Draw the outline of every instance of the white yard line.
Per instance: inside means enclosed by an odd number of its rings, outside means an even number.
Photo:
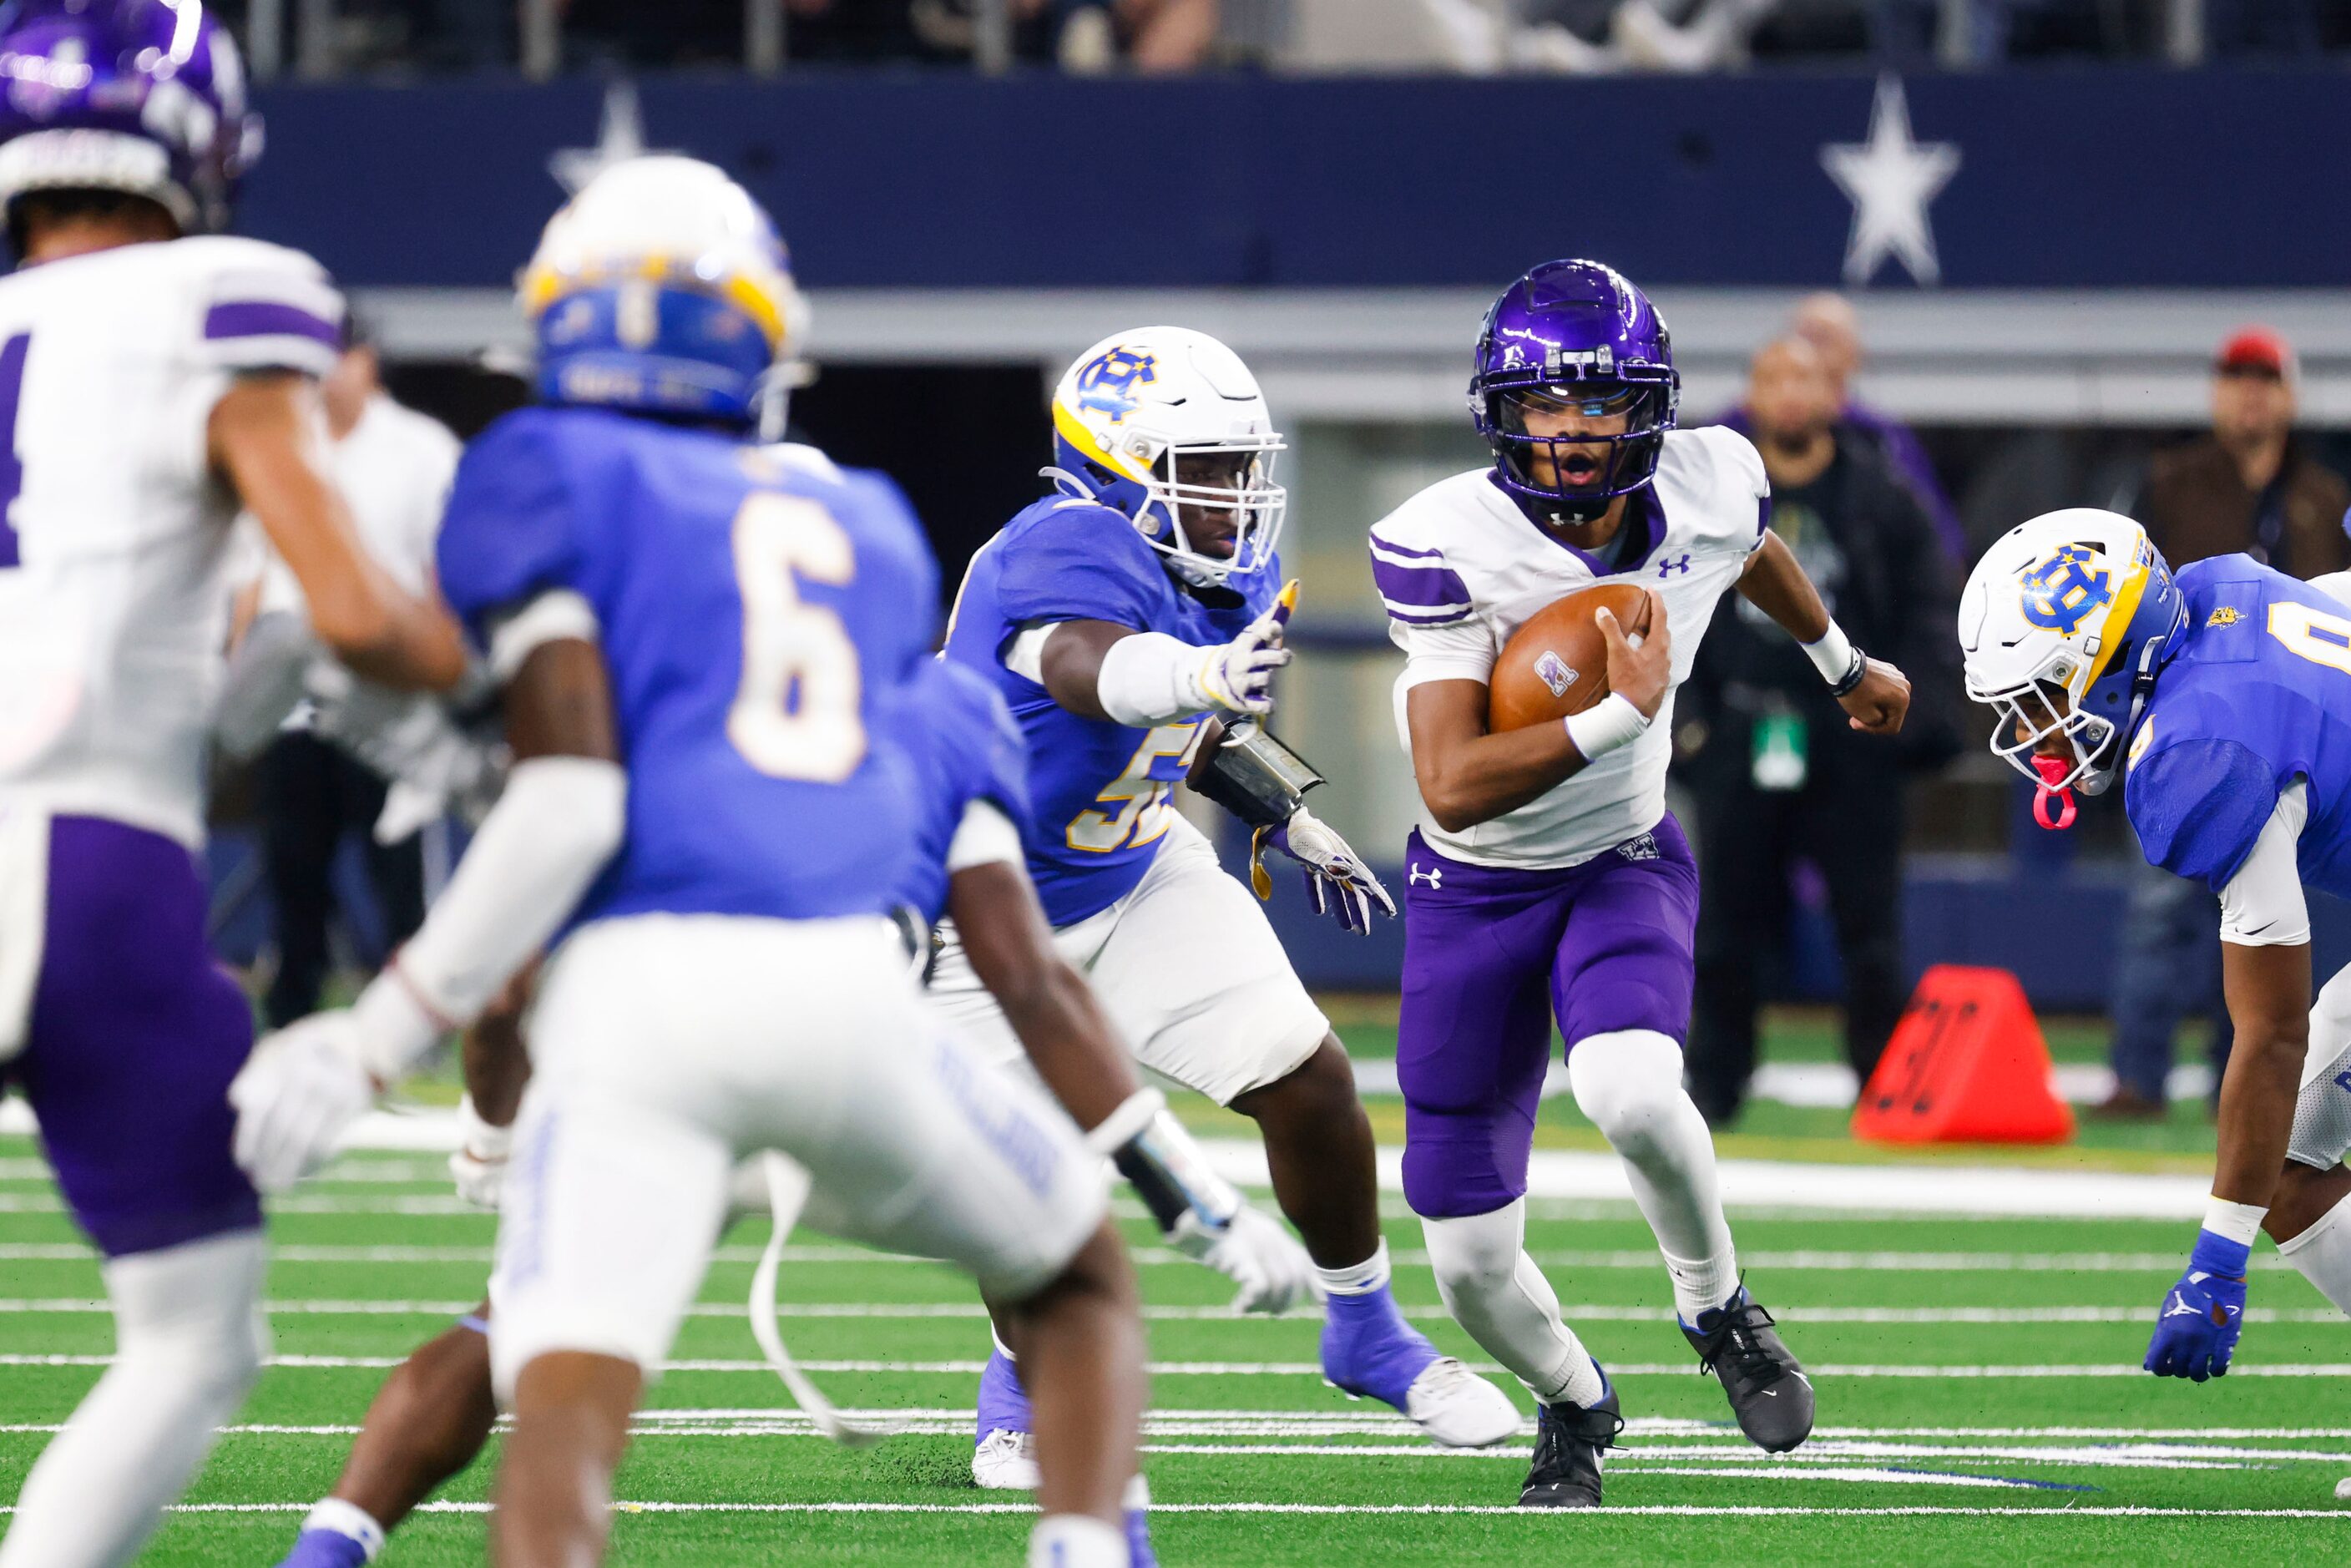
[[[1892,1325],[2138,1324],[2148,1320],[2150,1308],[2137,1304],[2108,1306],[1861,1308],[1792,1306],[1773,1308],[1774,1318],[1783,1323]],[[941,1302],[785,1302],[775,1308],[780,1317],[812,1321],[922,1320],[978,1320],[987,1317],[985,1306],[976,1301]],[[463,1316],[475,1312],[481,1299],[442,1300],[294,1299],[266,1301],[263,1310],[275,1316]],[[1227,1306],[1145,1306],[1141,1312],[1147,1321],[1250,1323],[1321,1322],[1320,1310],[1300,1308],[1278,1316],[1242,1314]],[[1560,1310],[1571,1322],[1610,1322],[1669,1323],[1677,1321],[1674,1308],[1572,1302]],[[110,1315],[112,1306],[99,1298],[0,1298],[0,1315]],[[2243,1317],[2248,1323],[2328,1324],[2345,1322],[2344,1313],[2331,1308],[2248,1308]],[[692,1304],[687,1315],[697,1318],[744,1319],[748,1310],[742,1302],[718,1301]],[[1398,1308],[1407,1319],[1449,1322],[1451,1315],[1440,1305],[1415,1304]]]
[[[1951,1165],[1820,1165],[1736,1159],[1721,1163],[1721,1186],[1727,1204],[1843,1211],[1973,1214],[2041,1218],[2184,1218],[2200,1216],[2209,1186],[2208,1177]],[[1540,1199],[1629,1201],[1632,1195],[1620,1161],[1610,1154],[1541,1150],[1531,1156],[1528,1179],[1531,1197]],[[347,1146],[367,1151],[448,1151],[457,1141],[454,1111],[433,1109],[397,1113],[378,1111],[362,1117]],[[1238,1137],[1201,1140],[1209,1163],[1228,1179],[1260,1188],[1270,1181],[1262,1144]],[[1400,1148],[1383,1148],[1379,1154],[1380,1186],[1390,1194],[1402,1192]],[[30,1117],[20,1100],[0,1103],[0,1133],[31,1131]],[[307,1201],[301,1195],[280,1204],[283,1212],[338,1213],[341,1208],[288,1207]],[[0,1213],[16,1195],[0,1196]]]
[[[1813,1377],[1886,1379],[2044,1379],[2137,1377],[2147,1375],[2137,1364],[1823,1364],[1807,1369]],[[862,1374],[977,1375],[987,1364],[981,1360],[801,1359],[800,1365],[810,1372]],[[1150,1375],[1176,1376],[1322,1376],[1319,1362],[1185,1361],[1149,1363]],[[402,1357],[289,1354],[270,1357],[265,1364],[278,1368],[320,1370],[388,1368],[399,1364]],[[2351,1364],[2239,1364],[2232,1366],[2230,1376],[2256,1378],[2351,1377]],[[110,1354],[74,1353],[0,1353],[0,1367],[110,1367],[116,1359]],[[769,1375],[766,1361],[731,1358],[684,1358],[664,1363],[665,1371]],[[1612,1364],[1611,1376],[1689,1375],[1693,1366],[1688,1362]],[[1473,1369],[1491,1375],[1502,1370],[1494,1364],[1472,1363]]]
[[[1509,1505],[1415,1504],[1364,1505],[1248,1501],[1176,1503],[1154,1501],[1154,1514],[1357,1516],[1482,1516],[1555,1522],[1611,1516],[1776,1518],[2042,1517],[2074,1519],[2311,1519],[2351,1521],[2351,1510],[2273,1509],[2210,1509],[2068,1505],[1974,1507],[1946,1505],[1909,1505],[1883,1507],[1761,1505],[1608,1505],[1588,1510],[1529,1510]],[[623,1514],[822,1515],[849,1514],[1027,1515],[1036,1511],[1030,1503],[913,1503],[869,1501],[747,1502],[615,1501],[612,1511]],[[308,1513],[316,1500],[283,1502],[175,1504],[166,1511],[193,1514]],[[415,1510],[421,1513],[486,1514],[494,1506],[487,1502],[431,1500]],[[14,1513],[12,1505],[0,1508],[0,1513]]]

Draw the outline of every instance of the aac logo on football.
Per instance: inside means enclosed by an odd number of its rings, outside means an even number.
[[[2027,568],[2021,575],[2023,617],[2029,623],[2071,636],[2093,611],[2112,601],[2112,571],[2099,564],[2096,553],[2082,544],[2068,544],[2048,558]]]
[[[1080,370],[1076,382],[1081,408],[1105,413],[1112,423],[1117,423],[1141,404],[1132,392],[1136,386],[1156,381],[1155,356],[1113,347]]]

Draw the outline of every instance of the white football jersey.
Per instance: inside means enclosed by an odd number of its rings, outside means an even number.
[[[1673,636],[1672,685],[1687,680],[1719,597],[1732,587],[1764,535],[1770,490],[1759,455],[1745,437],[1727,428],[1668,432],[1646,505],[1628,508],[1626,528],[1639,528],[1615,569],[1545,534],[1482,468],[1453,476],[1421,491],[1370,530],[1374,573],[1388,611],[1391,636],[1408,656],[1395,689],[1395,723],[1409,755],[1405,693],[1423,682],[1457,678],[1486,682],[1500,649],[1523,622],[1562,597],[1606,578],[1659,590]],[[1531,803],[1461,832],[1447,832],[1423,810],[1419,831],[1433,850],[1470,863],[1519,869],[1572,866],[1653,828],[1664,815],[1674,695],[1670,687],[1656,720],[1640,738],[1609,752]]]
[[[37,266],[0,278],[0,793],[53,812],[101,816],[165,833],[193,847],[203,841],[204,746],[224,659],[235,497],[211,469],[208,419],[236,372],[277,368],[323,375],[337,356],[343,304],[325,272],[304,255],[252,240],[205,236],[120,247]]]

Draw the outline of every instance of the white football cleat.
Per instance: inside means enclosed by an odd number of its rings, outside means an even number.
[[[1479,1448],[1499,1443],[1520,1433],[1524,1420],[1510,1396],[1495,1385],[1471,1372],[1457,1358],[1443,1356],[1430,1363],[1415,1379],[1406,1396],[1405,1414],[1438,1445],[1455,1448]]]
[[[1034,1490],[1040,1486],[1040,1475],[1031,1434],[1000,1428],[990,1431],[976,1448],[971,1469],[975,1485],[985,1490]]]

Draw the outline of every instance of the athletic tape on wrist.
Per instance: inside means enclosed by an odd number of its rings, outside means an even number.
[[[1587,763],[1642,736],[1650,722],[1624,695],[1613,693],[1593,707],[1563,719],[1567,735]]]
[[[1825,683],[1834,685],[1846,677],[1853,663],[1854,647],[1848,636],[1833,619],[1825,632],[1816,641],[1799,644]]]

